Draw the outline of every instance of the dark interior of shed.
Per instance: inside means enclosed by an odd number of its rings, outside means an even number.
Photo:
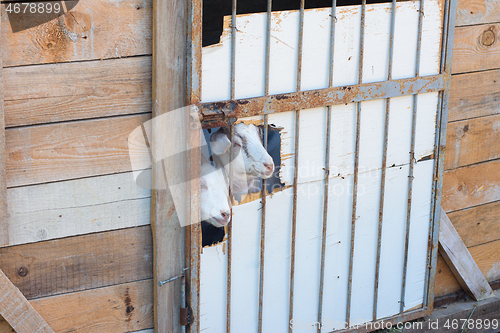
[[[208,0],[203,2],[203,46],[213,45],[219,43],[223,28],[223,16],[231,15],[232,7],[232,0]],[[245,1],[237,1],[237,14],[245,14],[263,12],[267,12],[267,0],[247,0]],[[296,10],[300,8],[300,0],[272,0],[272,11]],[[332,7],[332,0],[307,0],[304,5],[305,9]],[[362,0],[337,0],[335,5],[339,6],[360,5]],[[390,2],[386,0],[366,0],[367,4]]]

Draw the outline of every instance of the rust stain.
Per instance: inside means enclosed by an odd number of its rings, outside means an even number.
[[[124,301],[126,309],[126,321],[129,322],[131,321],[132,317],[132,312],[134,311],[134,307],[132,305],[132,301],[129,292],[129,288],[126,288],[125,295],[125,299]]]
[[[171,220],[173,215],[175,211],[175,206],[172,204],[171,204],[168,209],[167,212],[167,216],[169,220]]]

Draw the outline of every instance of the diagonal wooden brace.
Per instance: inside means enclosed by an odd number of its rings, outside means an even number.
[[[457,280],[464,290],[475,300],[480,300],[495,296],[488,282],[482,273],[451,222],[441,207],[441,213],[439,237],[439,251]]]
[[[7,277],[0,269],[0,314],[10,325],[17,333],[55,333],[52,329],[31,305],[19,290]]]

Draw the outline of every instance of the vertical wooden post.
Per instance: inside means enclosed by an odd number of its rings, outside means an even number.
[[[6,171],[5,148],[5,132],[4,109],[3,81],[2,72],[3,71],[2,56],[1,49],[2,51],[2,41],[0,37],[0,247],[9,244],[8,215],[7,206],[7,202]],[[1,37],[1,23],[0,25],[0,35]]]
[[[169,191],[161,185],[166,183],[165,172],[175,172],[176,177],[186,180],[186,165],[173,165],[167,160],[153,165],[153,182],[151,220],[153,233],[154,249],[154,325],[156,333],[175,333],[183,331],[180,322],[180,308],[184,306],[181,292],[184,281],[180,278],[160,286],[157,282],[169,279],[183,273],[185,262],[185,228],[181,227],[175,212],[186,207],[174,207],[172,196]],[[186,105],[187,87],[187,0],[153,0],[153,76],[152,87],[153,109],[153,118]],[[158,156],[158,151],[168,151],[176,145],[185,143],[186,127],[180,124],[186,124],[186,119],[176,119],[176,124],[168,124],[168,128],[156,128],[153,124],[153,138],[151,144],[153,156]],[[161,138],[166,138],[165,142],[159,142]]]

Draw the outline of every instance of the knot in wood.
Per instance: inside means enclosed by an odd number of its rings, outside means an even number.
[[[483,32],[481,39],[481,43],[485,46],[490,46],[494,44],[496,39],[495,33],[491,30],[487,30]]]
[[[22,277],[28,276],[27,275],[29,272],[27,268],[23,266],[24,267],[20,267],[18,271],[18,275]]]

